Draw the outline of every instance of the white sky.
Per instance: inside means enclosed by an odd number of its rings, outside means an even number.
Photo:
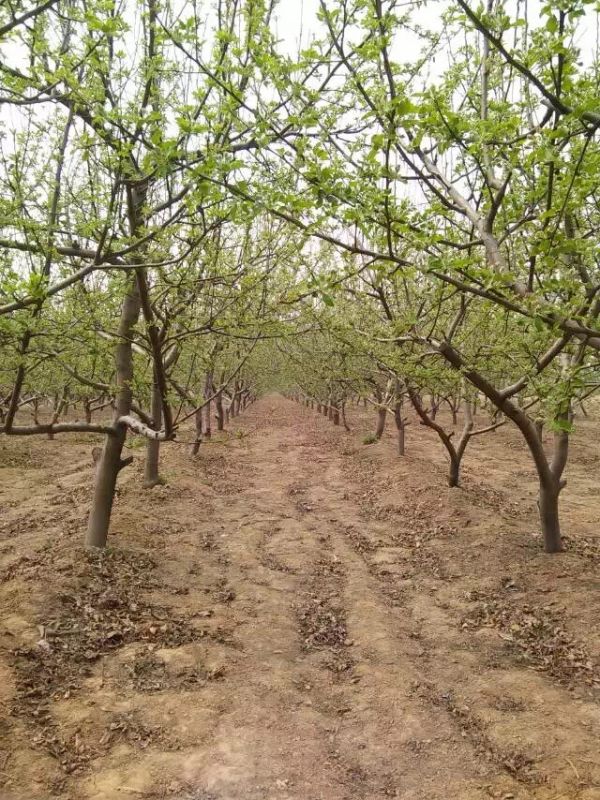
[[[315,23],[319,6],[319,0],[280,0],[274,16],[276,23],[276,31],[292,53],[297,52],[299,43],[305,48],[317,28]],[[594,12],[590,6],[585,18],[579,28],[576,44],[581,48],[583,61],[589,61],[597,45],[598,35],[598,14]],[[423,27],[433,31],[440,31],[442,15],[452,4],[453,0],[429,0],[415,12],[415,21]],[[519,8],[519,14],[523,16],[526,5],[530,28],[534,28],[539,25],[541,8],[547,3],[540,0],[499,0],[511,17]],[[420,47],[419,40],[408,30],[401,38],[402,51],[400,57],[402,61],[409,62],[418,56]],[[398,3],[398,13],[402,13],[411,4],[410,1]],[[336,0],[326,0],[330,8],[335,7]],[[478,0],[472,0],[471,4],[474,10],[479,6]]]

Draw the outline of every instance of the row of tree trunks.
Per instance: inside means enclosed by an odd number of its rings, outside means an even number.
[[[288,399],[293,400],[313,410],[329,419],[336,426],[343,424],[346,431],[350,430],[347,421],[345,413],[346,402],[338,400],[331,396],[325,401],[320,401],[313,398],[297,394],[287,395]]]
[[[217,431],[224,431],[227,424],[245,410],[254,398],[249,388],[240,381],[236,381],[231,395],[225,395],[225,390],[215,391],[213,370],[206,374],[204,389],[204,397],[213,398],[195,411],[195,440],[192,446],[191,455],[194,456],[198,454],[202,441],[212,437],[212,405],[214,401]],[[224,396],[229,396],[229,403],[224,402]]]

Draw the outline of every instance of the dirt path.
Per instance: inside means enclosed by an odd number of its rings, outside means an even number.
[[[418,627],[408,619],[402,607],[392,605],[364,561],[348,544],[342,530],[358,518],[340,469],[339,456],[321,446],[325,427],[321,421],[305,415],[301,421],[294,420],[286,403],[274,402],[255,409],[251,424],[260,422],[260,435],[253,436],[241,460],[242,472],[252,476],[253,486],[219,504],[216,515],[222,519],[227,582],[236,589],[236,605],[240,610],[236,635],[241,647],[236,689],[222,713],[210,750],[202,756],[199,781],[219,797],[230,798],[417,798],[489,796],[481,788],[491,773],[443,709],[433,709],[417,695],[425,676]],[[509,789],[512,782],[501,779],[497,785]]]
[[[600,798],[600,711],[594,695],[562,685],[527,666],[499,659],[503,642],[489,626],[472,631],[461,616],[474,605],[464,599],[474,579],[447,543],[454,534],[445,503],[420,505],[412,484],[396,491],[405,511],[392,519],[374,506],[365,471],[344,434],[314,413],[273,396],[254,405],[242,418],[240,436],[204,448],[196,463],[171,450],[165,467],[173,485],[142,493],[136,471],[127,478],[114,522],[116,551],[103,560],[82,560],[68,538],[56,557],[43,548],[25,560],[14,550],[5,549],[3,652],[6,678],[2,704],[13,711],[3,721],[6,757],[0,768],[6,798],[61,796],[73,800],[112,800],[125,797],[174,798],[181,800],[437,800]],[[87,475],[79,470],[72,492],[84,504]],[[39,656],[40,621],[53,631]],[[77,528],[82,512],[77,502],[65,529]],[[22,480],[15,489],[21,499],[28,493]],[[26,697],[28,713],[13,710]],[[138,553],[151,552],[155,560],[147,563]]]

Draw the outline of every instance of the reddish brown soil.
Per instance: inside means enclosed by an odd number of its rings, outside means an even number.
[[[473,442],[466,456],[464,489],[448,490],[444,484],[444,456],[434,436],[414,423],[408,428],[408,456],[397,458],[392,430],[375,446],[361,443],[375,421],[368,411],[349,408],[350,435],[313,412],[276,396],[263,399],[232,425],[231,434],[203,447],[197,461],[190,460],[183,445],[165,447],[163,471],[168,485],[141,489],[142,450],[122,476],[109,551],[103,556],[85,554],[81,546],[92,476],[89,438],[73,437],[0,441],[0,794],[2,800],[162,798],[181,800],[482,800],[486,799],[587,800],[600,799],[600,576],[598,423],[585,421],[576,435],[563,505],[568,552],[545,556],[538,539],[532,467],[517,434],[507,428]]]

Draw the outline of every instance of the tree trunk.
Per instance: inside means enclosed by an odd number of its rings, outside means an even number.
[[[448,475],[448,486],[452,488],[459,486],[460,474],[460,460],[458,454],[449,452],[450,462],[449,470]]]
[[[538,503],[545,551],[549,553],[558,552],[562,549],[558,507],[559,494],[564,484],[561,477],[567,462],[569,438],[566,430],[559,431],[555,438],[555,452],[551,465],[548,462],[541,439],[537,432],[535,422],[531,420],[525,411],[505,397],[482,375],[475,370],[467,368],[459,353],[447,343],[443,343],[440,352],[455,369],[460,370],[476,389],[482,392],[497,409],[516,424],[525,439],[536,467],[539,483],[539,498]],[[570,405],[558,417],[565,421],[570,420]]]
[[[452,441],[452,434],[448,434],[441,425],[434,421],[431,410],[429,414],[424,408],[419,395],[409,386],[407,390],[412,404],[420,419],[422,424],[434,430],[438,435],[448,454],[450,464],[448,475],[448,486],[453,487],[459,487],[460,469],[461,462],[471,435],[473,424],[469,403],[465,402],[465,426],[456,448]]]
[[[471,401],[465,396],[464,405],[464,427],[456,447],[447,447],[450,458],[450,466],[448,476],[448,483],[451,488],[460,486],[460,470],[463,457],[470,439],[472,430],[474,426]]]
[[[114,434],[107,435],[101,456],[97,466],[93,500],[88,523],[86,542],[87,546],[103,548],[106,544],[113,504],[118,474],[121,467],[121,454],[127,432],[125,426],[118,426]],[[133,364],[131,343],[134,329],[140,313],[140,297],[136,278],[132,275],[128,291],[123,301],[118,331],[119,341],[115,352],[117,392],[115,405],[114,422],[130,413],[132,400],[131,383],[133,376]]]
[[[566,482],[562,478],[568,460],[569,448],[569,431],[564,425],[554,433],[554,450],[552,460],[549,466],[549,473],[538,469],[538,473],[540,484],[538,504],[545,551],[549,553],[554,553],[563,551],[559,515],[559,495]],[[569,401],[566,406],[556,416],[556,422],[563,423],[568,423],[572,421],[572,408]],[[538,435],[540,450],[544,452],[541,430]]]
[[[209,401],[205,406],[203,410],[204,418],[203,429],[205,439],[210,439],[212,435],[211,424],[211,409],[212,403]],[[212,371],[208,371],[205,378],[204,397],[205,401],[213,395],[213,378]]]
[[[344,427],[347,432],[351,430],[346,417],[346,402],[344,401],[341,405],[341,419]]]
[[[87,530],[86,543],[87,547],[105,548],[106,544],[112,511],[118,474],[121,466],[121,455],[126,436],[126,428],[120,427],[117,433],[107,437],[97,466],[93,500]]]
[[[233,417],[237,417],[240,412],[241,396],[241,389],[237,386],[232,399],[231,411]]]
[[[160,446],[160,440],[149,439],[146,446],[146,455],[143,486],[146,488],[151,488],[161,483],[159,472]]]
[[[544,548],[547,553],[554,553],[562,551],[562,544],[559,514],[559,497],[561,489],[560,482],[554,479],[546,480],[540,478],[539,498],[538,502],[541,526],[544,543]]]
[[[195,425],[196,437],[191,449],[191,455],[194,456],[198,454],[202,440],[203,426],[203,420],[202,409],[197,409],[194,416],[195,421]]]
[[[143,486],[146,488],[151,488],[160,483],[159,468],[160,444],[160,440],[148,439],[146,446],[146,455]],[[158,383],[155,368],[151,396],[151,414],[153,422],[153,426],[156,430],[160,429],[162,422],[162,400]]]
[[[217,431],[224,431],[224,416],[223,399],[222,394],[220,391],[215,398],[215,403],[217,422]]]
[[[68,402],[69,392],[68,387],[64,387],[62,395],[60,397],[57,392],[54,397],[53,412],[51,420],[51,424],[56,424],[66,409],[68,409]],[[48,440],[54,440],[54,433],[51,430],[47,435]]]
[[[332,420],[333,418],[333,424],[337,426],[340,424],[340,412],[338,408],[337,407],[333,409]]]
[[[398,453],[401,457],[405,455],[405,431],[406,423],[402,416],[402,403],[397,401],[394,410],[394,417],[398,433]]]
[[[379,407],[377,410],[377,423],[376,427],[375,436],[379,441],[382,436],[385,429],[386,418],[387,414],[387,409],[384,407]]]

